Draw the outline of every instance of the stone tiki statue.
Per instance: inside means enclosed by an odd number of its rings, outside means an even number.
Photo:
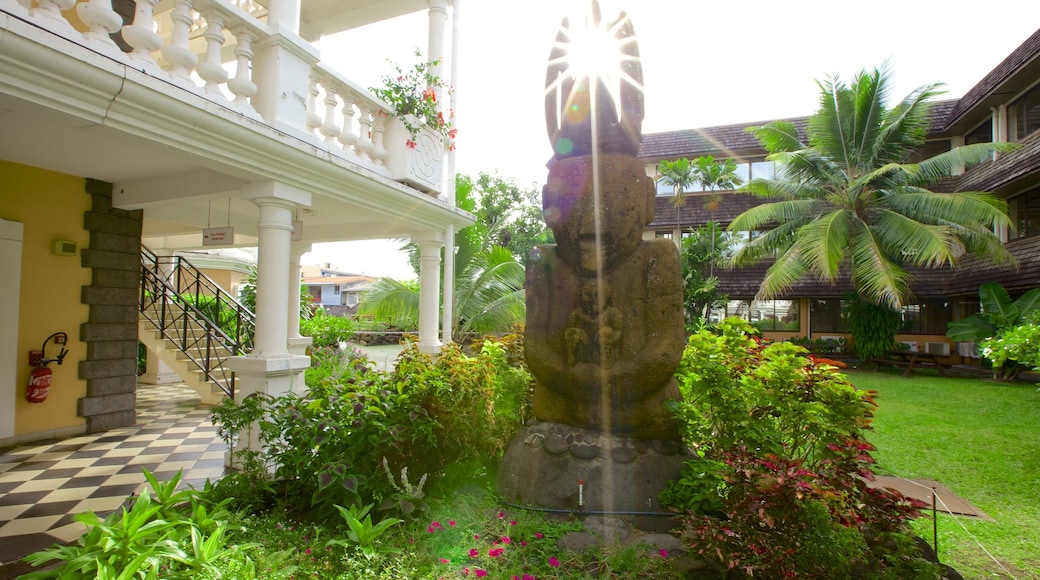
[[[643,113],[642,76],[632,24],[624,13],[610,26],[601,27],[598,4],[592,0],[588,23],[612,34],[618,47],[619,78],[580,76],[567,68],[572,32],[565,18],[550,58],[547,76],[546,114],[548,134],[554,150],[543,195],[544,219],[555,235],[556,245],[537,246],[529,256],[526,281],[527,315],[525,334],[526,361],[536,380],[534,411],[538,422],[522,430],[511,443],[499,473],[498,489],[507,500],[552,507],[576,507],[578,479],[600,489],[584,507],[619,511],[652,507],[666,480],[678,472],[683,460],[678,430],[664,403],[680,397],[674,378],[684,344],[680,261],[672,240],[642,240],[642,229],[654,219],[655,187],[638,157]]]

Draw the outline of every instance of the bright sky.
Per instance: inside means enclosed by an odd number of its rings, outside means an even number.
[[[604,18],[611,20],[624,8],[634,23],[643,64],[646,108],[643,134],[807,115],[815,112],[819,91],[815,81],[836,73],[846,78],[859,69],[880,66],[887,58],[895,75],[892,104],[920,85],[945,82],[948,99],[962,96],[1040,26],[1040,0],[989,0],[983,4],[952,0],[874,0],[868,3],[831,0],[749,0],[724,9],[722,4],[687,0],[601,0]],[[547,58],[563,15],[586,2],[579,0],[463,0],[459,21],[462,29],[459,51],[457,169],[460,173],[496,172],[523,187],[533,185],[540,189],[551,150],[545,132],[543,99]],[[378,85],[381,77],[393,71],[386,59],[407,67],[414,63],[414,47],[426,54],[427,15],[423,12],[325,39],[318,44],[322,57],[365,87]],[[319,245],[303,258],[306,263],[331,262],[353,272],[406,279],[415,277],[395,242]],[[414,46],[400,41],[409,36],[418,39]]]

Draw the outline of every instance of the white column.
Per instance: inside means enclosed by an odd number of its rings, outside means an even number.
[[[311,244],[302,242],[293,242],[290,247],[289,278],[287,322],[288,344],[289,351],[295,355],[306,355],[306,349],[312,344],[312,337],[305,337],[300,334],[301,282],[301,259],[303,254],[311,250]]]
[[[173,30],[171,36],[170,43],[162,47],[161,52],[163,59],[169,67],[169,73],[175,80],[179,79],[186,83],[194,84],[191,74],[198,62],[198,58],[191,49],[189,45],[190,28],[193,23],[191,12],[194,8],[193,0],[175,0],[174,8],[170,14],[170,18],[173,22]]]
[[[445,41],[447,25],[447,0],[429,0],[430,8],[428,14],[428,44],[427,57],[428,61],[438,60],[439,64],[431,68],[430,72],[441,79],[445,79],[444,72]],[[440,98],[438,94],[438,102],[443,102]]]
[[[301,5],[300,0],[270,0],[268,7],[267,21],[269,26],[274,27],[281,26],[295,34],[299,34],[300,16],[300,11]]]
[[[450,225],[445,228],[445,235],[443,277],[444,283],[442,317],[442,343],[447,344],[452,342],[453,329],[455,252],[455,229]],[[450,193],[449,197],[454,200],[454,194]]]
[[[420,247],[420,296],[419,319],[419,349],[430,354],[438,353],[443,345],[438,338],[438,323],[440,291],[440,251],[443,246],[443,234],[439,232],[426,232],[412,236],[412,241]]]

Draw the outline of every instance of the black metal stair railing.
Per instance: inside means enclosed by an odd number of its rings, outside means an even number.
[[[206,379],[221,388],[232,399],[235,391],[235,374],[227,368],[226,362],[229,357],[246,354],[251,351],[255,325],[255,315],[184,258],[179,256],[158,256],[148,248],[142,247],[142,274],[139,305],[141,314],[154,325],[164,338],[175,344],[204,375]]]

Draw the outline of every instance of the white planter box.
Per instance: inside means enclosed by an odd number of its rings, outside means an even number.
[[[394,117],[387,119],[384,135],[384,146],[388,153],[386,164],[392,178],[422,191],[436,195],[441,192],[445,148],[440,135],[425,127],[421,128],[416,137],[414,147],[408,146],[411,136],[401,119]]]

